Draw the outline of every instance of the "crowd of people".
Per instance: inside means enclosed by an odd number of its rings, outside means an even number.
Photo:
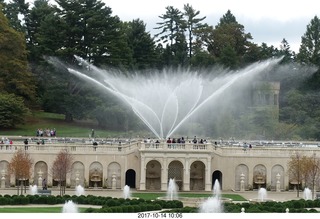
[[[195,135],[193,139],[188,139],[187,137],[187,141],[184,137],[176,138],[171,138],[169,137],[166,141],[166,143],[171,144],[182,144],[186,143],[195,144],[206,144],[207,142],[207,140],[205,139],[198,139]],[[155,141],[155,140],[148,138],[146,139],[144,139],[144,143],[160,143],[160,141],[158,140]]]
[[[56,130],[55,128],[51,129],[48,128],[44,129],[39,128],[38,130],[37,128],[36,135],[38,137],[55,137],[56,135]]]
[[[2,151],[5,147],[6,150],[11,149],[12,149],[13,141],[6,137],[2,137],[0,143],[0,148]]]

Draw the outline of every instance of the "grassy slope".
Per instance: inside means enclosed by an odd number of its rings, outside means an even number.
[[[69,123],[64,121],[64,115],[42,112],[34,112],[31,116],[26,119],[26,123],[23,125],[19,125],[13,129],[0,129],[0,135],[5,136],[12,136],[16,135],[21,136],[36,136],[36,130],[40,128],[44,129],[48,128],[51,129],[55,128],[57,132],[57,137],[88,137],[91,133],[91,129],[95,129],[95,136],[98,137],[104,138],[117,136],[118,137],[123,135],[123,133],[102,130],[97,127],[97,123],[90,121],[76,121]]]

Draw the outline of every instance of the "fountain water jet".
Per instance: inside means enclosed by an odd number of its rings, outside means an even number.
[[[38,193],[38,189],[37,185],[30,185],[29,190],[31,195],[36,195]]]
[[[178,199],[178,186],[175,181],[175,179],[170,178],[169,181],[167,191],[167,200],[174,200]]]
[[[76,186],[76,191],[75,192],[77,196],[80,196],[85,194],[85,192],[84,188],[80,185]]]
[[[125,185],[123,189],[123,198],[126,199],[130,199],[131,197],[130,187],[127,185]]]
[[[79,213],[78,206],[71,200],[67,201],[63,206],[62,213]]]
[[[267,200],[267,190],[264,188],[260,188],[258,191],[258,201],[263,202]]]
[[[208,77],[204,76],[207,72],[186,70],[168,71],[159,72],[146,78],[140,74],[126,76],[117,72],[106,71],[93,66],[89,63],[85,62],[82,58],[76,57],[82,66],[89,67],[91,77],[82,72],[66,66],[58,60],[52,58],[48,61],[59,67],[64,66],[71,73],[87,81],[92,83],[98,88],[102,88],[112,94],[121,99],[131,107],[134,112],[159,139],[166,139],[170,136],[190,117],[197,112],[211,101],[216,99],[229,88],[238,83],[243,79],[247,82],[254,76],[270,67],[275,65],[282,59],[274,59],[256,63],[236,72],[227,72],[219,70],[216,75],[221,75],[212,79]]]
[[[200,205],[199,209],[200,213],[222,213],[223,211],[223,207],[221,199],[221,193],[220,184],[218,180],[216,179],[214,184],[213,191],[213,197],[210,197]]]
[[[312,200],[312,193],[310,189],[309,188],[305,188],[303,194],[305,200]]]
[[[265,188],[261,187],[260,189],[259,187],[258,194],[258,198],[250,199],[249,201],[254,203],[257,202],[263,202],[276,201],[268,198],[267,197],[267,190]]]

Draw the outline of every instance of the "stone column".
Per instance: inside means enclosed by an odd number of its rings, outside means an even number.
[[[190,191],[190,169],[189,158],[186,158],[185,167],[183,171],[184,174],[183,179],[183,191]]]
[[[167,191],[168,185],[168,174],[167,159],[166,157],[163,158],[163,162],[162,166],[163,166],[161,169],[161,191]]]
[[[145,159],[144,155],[141,154],[141,166],[140,181],[140,190],[146,190],[146,172]]]
[[[207,159],[207,164],[205,170],[205,191],[212,191],[212,186],[214,182],[211,182],[211,156],[208,156]]]

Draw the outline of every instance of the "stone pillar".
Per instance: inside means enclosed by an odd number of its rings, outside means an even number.
[[[167,159],[166,157],[163,158],[163,162],[162,166],[163,166],[161,169],[161,191],[167,191],[168,185],[168,174]]]
[[[276,184],[276,191],[278,192],[282,191],[281,190],[280,186],[281,188],[280,177],[281,177],[279,173],[276,175],[276,181],[277,179]]]
[[[6,176],[6,171],[3,169],[1,172],[1,188],[5,188],[6,187],[5,183],[6,181],[6,179],[5,174]]]
[[[212,187],[214,182],[211,182],[211,156],[208,156],[207,159],[207,164],[205,170],[205,191],[212,191]]]
[[[245,191],[245,182],[244,181],[245,177],[244,173],[241,173],[240,178],[240,191]]]
[[[183,173],[184,171],[183,182],[183,191],[190,191],[190,169],[189,158],[186,158],[185,167]]]
[[[145,158],[142,154],[141,156],[141,166],[140,181],[140,190],[146,190],[146,173]]]

